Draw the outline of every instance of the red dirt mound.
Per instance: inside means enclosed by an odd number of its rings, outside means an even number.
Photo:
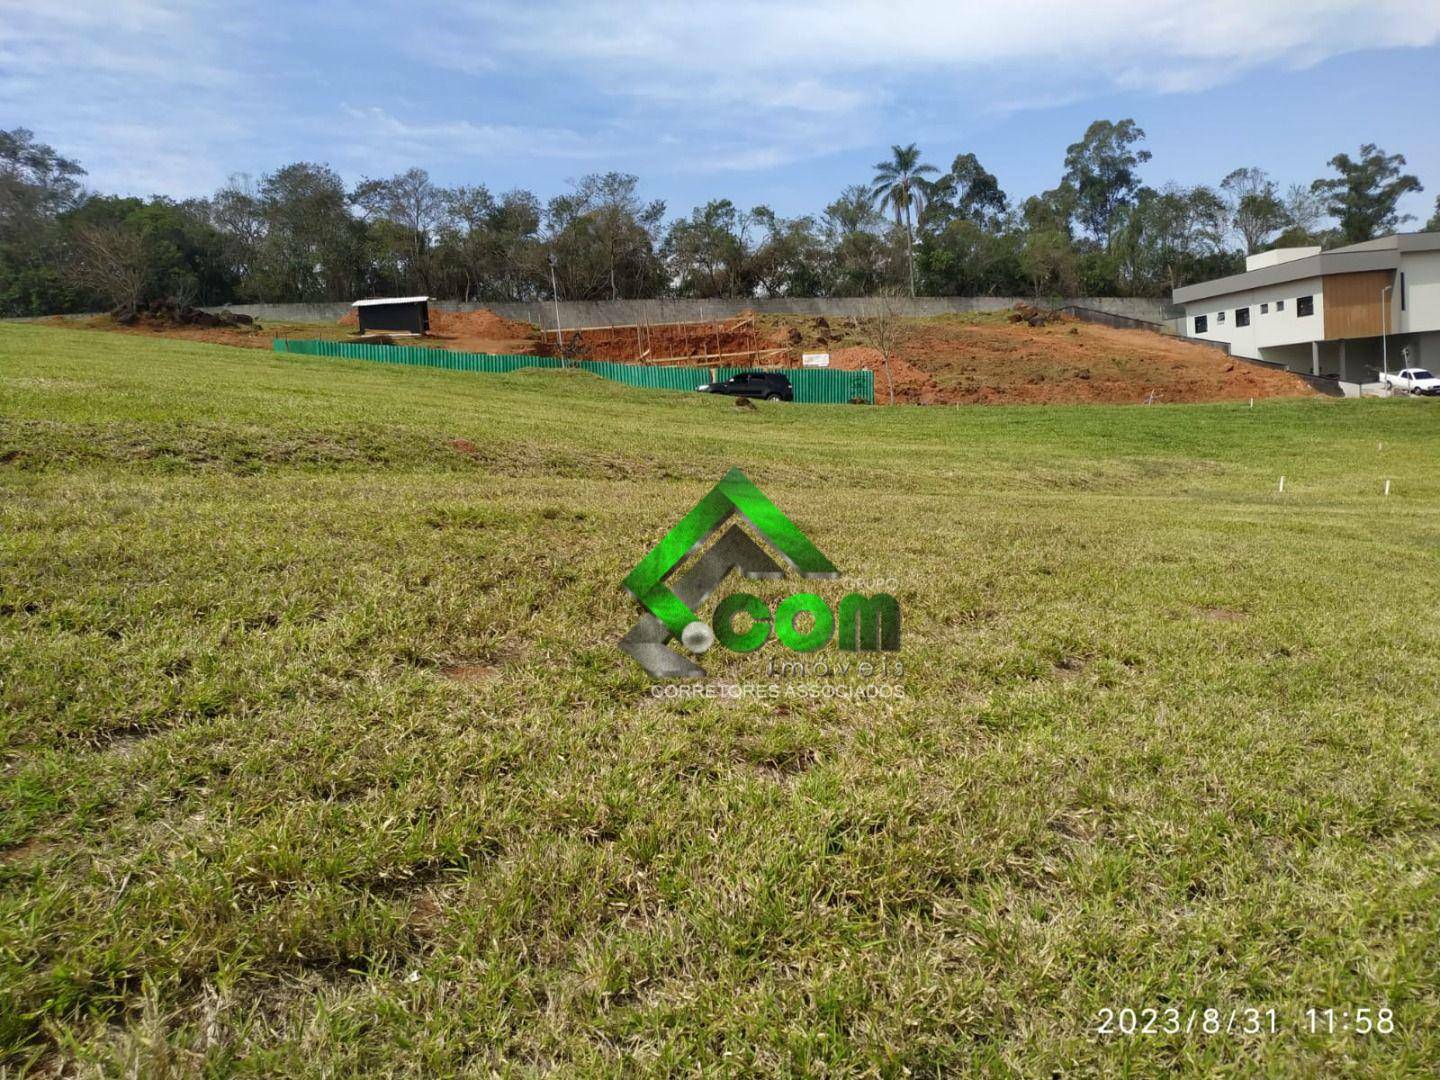
[[[874,372],[874,391],[876,403],[889,403],[890,391],[883,355],[879,349],[866,346],[852,346],[831,350],[829,367],[844,370],[870,370]],[[928,375],[918,367],[897,354],[892,354],[888,378],[894,381],[894,398],[897,403],[912,403],[929,404],[938,401],[936,387]]]
[[[486,309],[469,312],[453,312],[431,307],[429,312],[430,332],[428,336],[454,351],[536,355],[549,355],[548,347],[541,342],[539,332],[532,324],[504,318]],[[338,322],[342,326],[358,327],[358,314],[352,307]]]
[[[511,339],[518,340],[536,337],[536,329],[532,324],[504,318],[488,310],[483,309],[471,312],[450,312],[432,308],[430,312],[430,332],[434,335],[506,340]]]

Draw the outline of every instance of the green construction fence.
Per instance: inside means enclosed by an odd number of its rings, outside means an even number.
[[[726,378],[743,371],[768,369],[756,367],[700,367],[654,366],[605,361],[568,361],[551,357],[463,353],[424,347],[383,345],[321,340],[276,338],[272,344],[276,352],[439,368],[445,370],[504,374],[524,368],[576,368],[636,388],[691,391],[708,382]],[[790,379],[796,403],[845,404],[858,400],[874,404],[874,372],[818,368],[782,369]]]

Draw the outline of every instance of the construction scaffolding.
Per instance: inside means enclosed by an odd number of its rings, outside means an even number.
[[[658,365],[705,365],[718,361],[738,362],[743,357],[753,364],[774,363],[779,354],[788,354],[790,348],[773,346],[763,342],[753,314],[745,314],[730,320],[715,322],[673,322],[625,324],[540,330],[543,342],[554,345],[567,356]]]

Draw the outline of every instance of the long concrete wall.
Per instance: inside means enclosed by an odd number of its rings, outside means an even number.
[[[739,299],[674,299],[562,302],[559,306],[560,325],[564,328],[651,323],[705,321],[726,318],[750,309],[761,313],[837,317],[865,315],[876,302],[866,298],[743,298]],[[262,322],[335,323],[349,310],[349,304],[341,303],[229,305],[229,310],[250,315]],[[922,316],[1006,309],[1025,298],[1010,297],[943,297],[894,300],[894,307],[903,315]],[[485,308],[507,318],[531,322],[551,330],[556,327],[556,310],[553,302],[513,303],[508,302],[476,303],[437,301],[432,305],[439,310],[466,312]],[[1165,300],[1140,298],[1087,297],[1067,299],[1061,302],[1150,322],[1162,322],[1170,306]]]

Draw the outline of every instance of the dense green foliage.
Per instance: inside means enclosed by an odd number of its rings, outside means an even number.
[[[1423,190],[1417,177],[1401,172],[1407,161],[1402,154],[1387,155],[1374,144],[1365,144],[1361,148],[1358,161],[1343,153],[1331,158],[1330,165],[1338,172],[1339,177],[1315,181],[1313,187],[1325,200],[1325,210],[1338,221],[1338,230],[1345,243],[1358,243],[1395,230],[1404,218],[1395,211],[1399,198],[1406,194]]]
[[[68,284],[63,271],[67,260],[60,229],[53,224],[83,198],[80,178],[85,174],[79,164],[56,153],[52,148],[35,142],[27,130],[0,131],[0,315],[71,310],[84,300]]]
[[[947,172],[923,161],[920,147],[895,145],[870,184],[847,187],[821,214],[785,218],[764,205],[748,209],[718,198],[668,221],[664,201],[642,197],[638,177],[616,172],[583,176],[548,202],[523,189],[497,194],[481,184],[443,188],[420,167],[352,186],[326,165],[299,161],[257,178],[236,177],[208,199],[138,199],[89,194],[79,185],[83,170],[22,129],[0,133],[0,315],[44,314],[165,299],[198,305],[240,301],[303,302],[414,292],[467,300],[604,299],[673,295],[707,297],[869,295],[890,291],[938,295],[1166,295],[1177,286],[1241,269],[1244,255],[1276,245],[1353,242],[1393,229],[1408,220],[1396,211],[1401,196],[1420,190],[1418,179],[1401,171],[1405,159],[1365,145],[1358,160],[1339,154],[1330,163],[1339,175],[1282,192],[1258,167],[1234,169],[1216,186],[1147,185],[1141,174],[1151,157],[1142,128],[1128,120],[1097,120],[1065,152],[1059,185],[1016,204],[973,153],[956,154]]]
[[[736,407],[701,395],[634,391],[578,374],[462,375],[49,328],[0,325],[0,1069],[49,1075],[1433,1076],[1440,1057],[1440,747],[1434,643],[1440,639],[1440,474],[1434,469],[1434,402],[1318,400],[1206,406],[975,408]],[[902,701],[659,700],[615,644],[637,613],[618,583],[651,544],[730,467],[740,465],[848,576],[893,583],[904,614]],[[1276,1009],[1276,1034],[1096,1035],[1100,1008]],[[1309,1007],[1393,1009],[1392,1034],[1310,1033]],[[705,655],[716,687],[765,680],[773,646],[753,656]],[[745,583],[770,600],[795,590],[795,581]]]

